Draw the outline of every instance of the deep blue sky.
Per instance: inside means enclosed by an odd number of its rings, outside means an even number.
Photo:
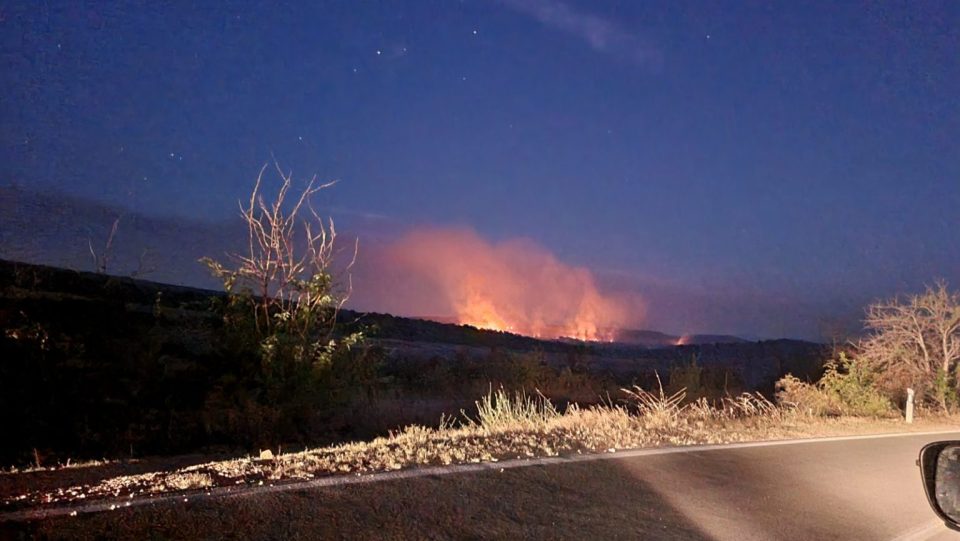
[[[585,265],[620,288],[663,288],[739,299],[732,312],[764,303],[809,319],[766,332],[810,336],[810,318],[830,316],[868,299],[910,290],[939,276],[960,283],[960,2],[835,3],[576,2],[572,0],[489,1],[188,3],[12,2],[0,7],[0,58],[4,90],[0,99],[0,181],[125,205],[149,214],[218,220],[231,216],[259,167],[272,155],[297,173],[343,180],[327,197],[334,214],[371,236],[417,224],[470,226],[488,239],[529,237],[572,264]],[[697,325],[729,330],[719,309],[715,318]]]

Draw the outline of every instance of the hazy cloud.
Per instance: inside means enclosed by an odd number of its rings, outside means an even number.
[[[598,15],[582,11],[561,0],[500,0],[503,4],[516,11],[533,18],[545,26],[561,31],[585,41],[591,48],[597,51],[622,56],[637,63],[651,63],[659,61],[659,51],[636,33],[625,28],[618,22]]]

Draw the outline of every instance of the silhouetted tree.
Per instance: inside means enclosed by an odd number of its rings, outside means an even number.
[[[949,291],[945,282],[939,281],[933,286],[928,286],[923,293],[876,302],[867,307],[865,323],[871,334],[859,344],[860,356],[881,371],[883,384],[889,389],[900,392],[911,386],[934,399],[945,410],[957,398],[958,378],[957,364],[960,359],[960,294]]]

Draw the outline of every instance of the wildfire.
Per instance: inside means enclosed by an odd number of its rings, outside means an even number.
[[[477,282],[476,277],[468,276],[465,281],[466,291],[466,296],[464,300],[455,304],[456,318],[458,324],[468,324],[478,328],[501,331],[512,331],[513,327],[499,314],[496,307],[490,299],[484,296],[482,289],[478,289],[471,284]]]
[[[600,293],[588,269],[571,266],[557,260],[554,255],[528,240],[520,239],[491,244],[469,229],[421,229],[409,233],[391,246],[389,263],[411,276],[410,281],[425,280],[431,284],[430,290],[440,296],[457,322],[485,329],[505,331],[541,338],[568,337],[583,340],[608,341],[613,338],[612,329],[623,325],[627,309],[618,301]]]

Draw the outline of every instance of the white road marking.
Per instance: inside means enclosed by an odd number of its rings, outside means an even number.
[[[643,448],[603,453],[536,458],[429,467],[365,474],[342,474],[304,481],[281,482],[275,485],[227,486],[171,494],[130,499],[120,498],[80,504],[58,504],[48,507],[38,507],[8,512],[0,512],[0,522],[46,519],[59,516],[116,510],[120,501],[125,508],[179,501],[186,495],[194,502],[210,499],[307,490],[316,488],[455,474],[519,468],[649,456],[751,448],[824,443],[844,441],[949,434],[960,435],[960,430],[915,432],[766,441],[740,443]]]

